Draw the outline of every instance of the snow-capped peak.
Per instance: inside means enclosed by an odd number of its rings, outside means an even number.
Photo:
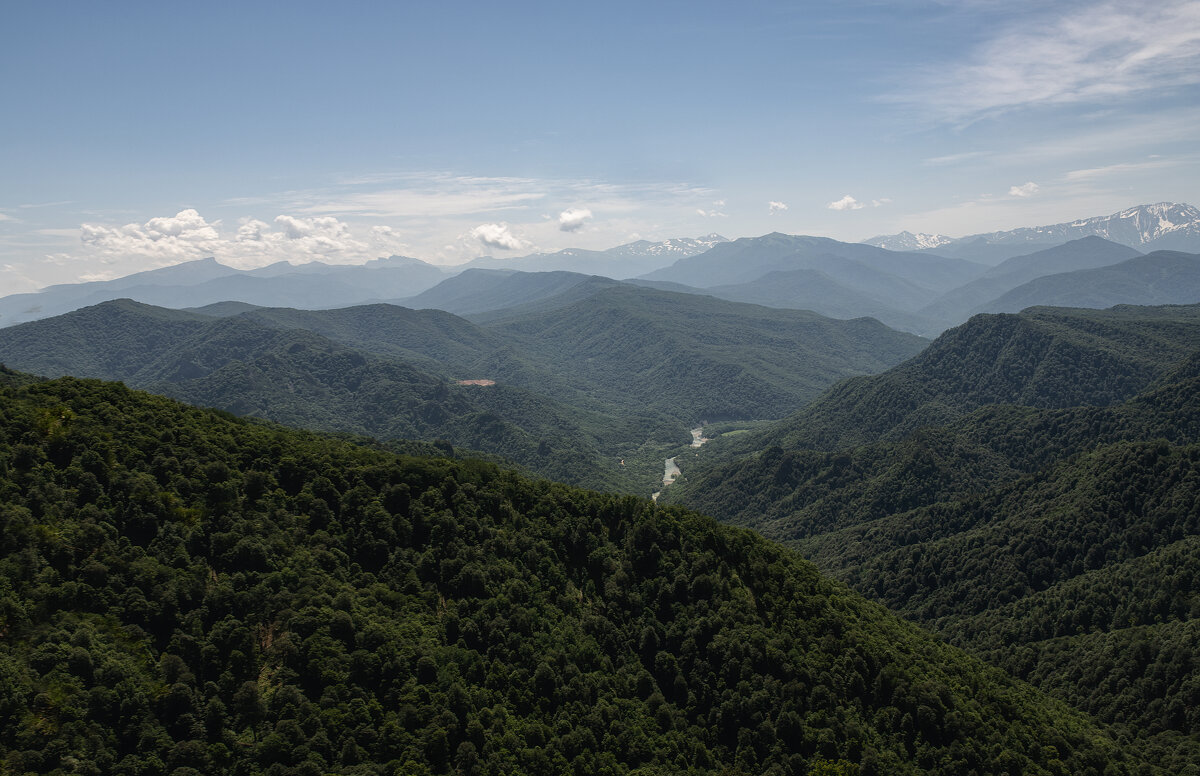
[[[718,243],[729,241],[719,234],[714,233],[697,238],[676,238],[654,243],[643,240],[630,243],[611,249],[606,252],[626,256],[675,256],[679,258],[683,258],[702,253],[708,250]]]
[[[939,234],[917,233],[912,233],[908,231],[903,231],[899,234],[877,236],[865,241],[865,243],[890,250],[903,251],[931,249],[953,242],[954,239]]]

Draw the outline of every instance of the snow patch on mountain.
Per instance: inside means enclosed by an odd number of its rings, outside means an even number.
[[[902,232],[898,234],[877,236],[864,241],[864,243],[889,250],[900,251],[925,250],[934,248],[954,242],[956,239],[937,234]]]
[[[863,242],[892,250],[922,250],[979,241],[990,245],[1059,244],[1089,236],[1096,236],[1141,250],[1167,249],[1200,251],[1200,209],[1185,203],[1162,202],[1133,207],[1111,214],[1056,224],[977,234],[959,238],[904,232],[894,235],[877,236]]]
[[[610,249],[606,253],[624,256],[672,256],[676,258],[683,258],[700,254],[710,249],[715,245],[729,240],[715,232],[698,238],[680,238],[670,239],[660,242],[651,242],[643,240],[630,243]]]

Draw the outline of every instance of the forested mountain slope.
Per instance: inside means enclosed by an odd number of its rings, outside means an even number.
[[[607,400],[632,407],[650,407],[694,421],[724,418],[778,418],[815,397],[826,386],[848,374],[878,371],[923,349],[926,340],[890,329],[871,319],[838,321],[804,311],[774,309],[694,295],[622,286],[598,292],[575,304],[550,311],[502,319],[488,324],[488,329],[519,344],[521,348]]]
[[[1200,716],[1194,713],[1200,685],[1200,654],[1193,647],[1200,607],[1192,581],[1200,576],[1194,544],[1200,525],[1200,348],[1168,368],[1173,347],[1186,347],[1189,308],[1127,309],[1085,315],[1081,323],[1104,324],[1104,328],[1067,328],[1077,345],[1079,332],[1109,332],[1100,370],[1073,368],[1058,383],[1076,396],[1102,398],[1121,393],[1124,378],[1150,383],[1127,400],[1105,406],[1059,406],[1042,369],[1004,373],[1005,381],[946,380],[947,373],[927,369],[927,403],[963,410],[906,433],[846,432],[875,442],[824,450],[770,447],[748,458],[700,472],[675,485],[667,497],[790,543],[822,568],[889,606],[1105,720],[1148,739],[1162,761],[1200,768]],[[1009,330],[967,325],[954,332],[955,337],[974,331],[977,352],[998,353]],[[1008,387],[1002,395],[1034,406],[994,403],[965,411],[981,394],[954,393],[966,386],[995,393],[997,385]],[[969,348],[959,347],[957,363],[945,352],[933,364],[969,364]],[[949,335],[929,350],[946,349],[954,339]],[[1063,316],[1067,311],[1035,311],[1029,314]],[[909,370],[907,379],[919,383],[922,373]]]
[[[51,377],[65,374],[121,380],[135,386],[198,404],[309,428],[365,434],[383,439],[446,440],[461,447],[499,454],[545,476],[598,487],[621,487],[614,465],[605,466],[595,440],[581,425],[603,425],[581,409],[564,407],[552,399],[509,384],[487,386],[459,385],[443,373],[432,373],[405,360],[352,349],[302,327],[306,325],[348,341],[363,341],[398,355],[414,354],[423,366],[438,369],[437,354],[462,362],[481,357],[495,339],[463,320],[433,310],[427,314],[386,306],[363,307],[355,315],[267,309],[219,319],[120,300],[8,329],[0,340],[0,361]]]
[[[526,272],[479,269],[469,269],[443,281],[436,286],[418,295],[399,301],[404,306],[417,309],[434,308],[466,316],[545,302],[565,294],[583,283],[598,281],[605,285],[616,285],[618,281],[572,272],[559,271],[549,272]]]
[[[69,379],[0,390],[0,763],[11,772],[144,773],[373,773],[618,774],[626,773],[1111,774],[1166,772],[1077,713],[954,649],[839,586],[777,544],[685,511],[523,479],[482,463],[410,458],[186,407],[117,385]]]
[[[919,351],[926,341],[868,320],[836,321],[802,311],[785,311],[632,287],[600,288],[569,305],[511,317],[483,327],[441,310],[412,310],[384,304],[320,311],[232,306],[227,317],[167,310],[123,299],[2,330],[0,362],[35,373],[116,379],[197,403],[302,426],[369,434],[383,438],[445,439],[454,444],[505,456],[544,476],[579,484],[651,494],[672,449],[690,442],[688,430],[703,420],[726,418],[758,420],[785,416],[843,376],[879,371]],[[457,385],[469,380],[494,381],[495,385]]]
[[[741,448],[750,450],[768,447],[834,449],[885,439],[898,439],[918,428],[948,424],[984,405],[1002,403],[1045,408],[1112,404],[1136,394],[1200,346],[1200,305],[1152,307],[1121,306],[1107,310],[1034,308],[1017,315],[980,315],[942,335],[916,357],[882,374],[842,381],[800,412],[758,436],[742,439]]]

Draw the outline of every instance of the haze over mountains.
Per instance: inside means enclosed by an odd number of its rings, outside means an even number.
[[[469,316],[499,316],[506,309],[532,311],[567,305],[621,279],[634,284],[779,308],[806,309],[835,318],[873,317],[894,328],[931,337],[981,311],[1015,311],[1038,303],[1104,307],[1116,303],[1198,302],[1193,253],[1200,252],[1200,212],[1190,205],[1162,203],[1133,208],[1108,216],[958,239],[904,236],[874,239],[868,245],[777,233],[729,241],[718,235],[653,243],[639,241],[605,251],[570,250],[505,259],[485,258],[457,267],[438,267],[413,258],[392,257],[354,266],[282,263],[243,272],[207,259],[140,273],[115,280],[56,286],[34,293],[0,298],[0,326],[35,320],[115,298],[128,298],[161,307],[190,308],[231,301],[268,307],[328,309],[383,301],[418,308],[430,307]],[[1106,268],[1166,246],[1189,253],[1135,262],[1119,270],[1069,278],[1065,273]]]

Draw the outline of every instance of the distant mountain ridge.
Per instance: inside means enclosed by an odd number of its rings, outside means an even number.
[[[1031,246],[1046,247],[1089,236],[1099,237],[1143,251],[1164,250],[1200,252],[1200,209],[1185,203],[1160,202],[1132,207],[1109,215],[1078,219],[1056,224],[976,234],[959,238],[904,232],[898,234],[876,236],[863,243],[892,250],[930,250],[946,255],[983,260],[985,254],[1000,255],[994,250],[1010,246],[1023,252]]]
[[[45,318],[121,297],[173,309],[196,309],[219,303],[310,309],[329,309],[382,302],[422,308],[435,308],[489,320],[562,306],[618,281],[645,285],[669,283],[674,290],[787,309],[804,309],[843,319],[873,316],[889,326],[931,337],[981,311],[1021,309],[993,304],[1026,282],[1048,287],[1040,278],[1060,273],[1108,267],[1152,250],[1173,250],[1200,254],[1200,210],[1188,204],[1160,203],[1133,207],[1110,215],[1051,225],[953,238],[935,234],[905,232],[852,244],[822,237],[779,233],[729,240],[717,234],[652,242],[641,240],[601,251],[576,249],[511,258],[484,257],[456,267],[434,266],[414,257],[393,256],[355,265],[278,263],[244,272],[209,258],[108,281],[54,286],[35,293],[0,297],[0,327]],[[1174,270],[1145,278],[1131,277],[1087,298],[1031,295],[1029,304],[1109,305],[1200,302],[1184,266],[1177,262]],[[1146,294],[1147,283],[1175,295]]]
[[[1173,251],[1157,251],[1143,256],[1138,256],[1116,264],[1049,275],[1039,277],[1011,290],[980,308],[980,312],[1016,312],[1032,306],[1082,307],[1100,309],[1120,304],[1144,305],[1191,304],[1200,300],[1200,255]]]
[[[990,269],[978,278],[948,292],[918,312],[937,322],[933,329],[959,324],[977,312],[1016,312],[1029,304],[1018,307],[1006,306],[1002,309],[992,309],[996,300],[1023,285],[1047,276],[1111,266],[1141,255],[1136,249],[1095,236],[1088,236],[1053,247],[1011,258]],[[1117,299],[1116,303],[1138,303],[1131,299]],[[1066,306],[1089,306],[1093,305],[1070,304]],[[1200,301],[1199,297],[1188,301]],[[1033,304],[1046,304],[1039,301]]]
[[[679,238],[656,242],[640,240],[603,251],[569,249],[553,254],[538,254],[512,259],[483,258],[457,267],[437,266],[413,257],[391,256],[356,265],[334,265],[316,261],[298,265],[284,261],[246,271],[222,264],[210,257],[103,281],[54,285],[35,292],[0,297],[0,327],[42,319],[120,298],[130,298],[143,303],[176,309],[200,307],[220,302],[238,302],[267,307],[299,307],[309,309],[328,309],[375,302],[404,300],[429,289],[447,278],[474,267],[526,271],[566,271],[620,278],[642,274],[681,258],[701,253],[727,239],[715,233],[697,238]]]
[[[852,262],[922,288],[931,297],[974,278],[983,268],[965,261],[921,253],[900,253],[858,243],[846,243],[823,237],[774,233],[759,237],[739,239],[721,244],[702,254],[681,259],[669,266],[644,275],[642,279],[673,281],[702,288],[750,282],[769,272],[802,269],[820,269],[832,274]]]
[[[600,251],[577,249],[566,249],[553,253],[510,258],[482,257],[462,265],[460,269],[495,269],[534,272],[565,271],[589,275],[600,275],[616,279],[622,279],[641,275],[656,270],[677,260],[701,254],[728,240],[715,232],[698,238],[678,238],[657,242],[641,240]]]
[[[876,236],[862,242],[889,250],[900,251],[912,251],[932,249],[955,242],[956,238],[948,237],[940,234],[914,233],[907,231],[903,231],[897,234]]]

